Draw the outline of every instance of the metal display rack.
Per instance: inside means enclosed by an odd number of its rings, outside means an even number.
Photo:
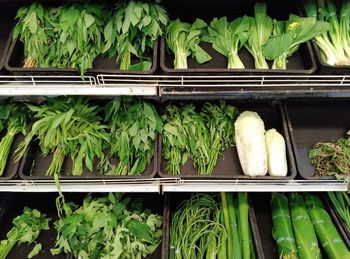
[[[257,98],[266,98],[281,99],[297,97],[332,97],[337,98],[350,97],[350,76],[337,75],[293,76],[179,76],[153,75],[98,75],[97,77],[87,76],[83,79],[79,76],[0,76],[0,96],[45,96],[68,95],[108,96],[125,95],[150,96],[158,99],[179,98],[191,98],[195,96],[205,96],[211,98]],[[194,192],[246,191],[248,192],[297,191],[348,191],[348,183],[332,180],[281,180],[271,181],[259,180],[186,180],[179,178],[154,178],[156,179],[114,180],[60,180],[62,190],[68,192]],[[0,181],[0,192],[56,192],[57,188],[53,181],[35,181],[11,180],[9,181]]]

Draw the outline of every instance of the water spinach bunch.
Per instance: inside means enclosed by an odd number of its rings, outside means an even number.
[[[98,106],[92,105],[87,100],[82,97],[58,97],[48,99],[47,102],[37,106],[33,105],[27,105],[29,109],[33,112],[35,121],[25,139],[21,142],[16,151],[17,155],[17,160],[22,157],[32,141],[37,141],[44,156],[53,155],[52,161],[46,173],[47,176],[59,175],[62,170],[63,163],[66,157],[70,156],[73,162],[71,170],[71,175],[81,175],[83,172],[84,164],[91,172],[93,169],[93,162],[95,157],[102,159],[104,158],[104,150],[109,140],[106,125],[101,124],[102,119],[99,115],[100,110]]]

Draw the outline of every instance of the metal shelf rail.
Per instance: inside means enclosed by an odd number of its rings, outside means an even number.
[[[333,191],[348,191],[349,187],[347,183],[341,181],[331,180],[317,180],[313,181],[307,180],[220,180],[187,180],[176,178],[156,178],[154,179],[103,180],[61,180],[60,184],[63,192],[157,192],[224,192],[235,192],[239,191],[250,192],[291,192],[306,191],[310,192]],[[57,192],[57,188],[55,184],[52,180],[38,180],[34,181],[22,180],[12,180],[4,182],[0,182],[0,192]]]

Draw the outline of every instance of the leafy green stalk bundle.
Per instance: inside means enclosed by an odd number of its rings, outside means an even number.
[[[124,97],[117,97],[105,106],[105,120],[108,124],[110,129],[110,134],[111,146],[110,151],[112,156],[116,155],[120,161],[117,167],[113,166],[109,174],[116,175],[138,175],[144,172],[146,168],[150,163],[154,154],[154,144],[157,134],[161,133],[163,124],[154,106],[150,102]]]
[[[21,104],[17,104],[12,102],[7,102],[1,106],[0,113],[0,131],[6,129],[6,133],[0,142],[0,176],[3,175],[7,162],[14,139],[17,134],[21,133],[24,135],[26,134],[29,122],[30,114],[28,109],[25,105]]]
[[[156,40],[165,33],[165,28],[168,22],[168,17],[166,12],[161,6],[151,2],[132,1],[123,1],[117,4],[115,9],[104,29],[105,45],[102,52],[107,54],[110,58],[114,58],[117,54],[117,61],[121,70],[150,70],[152,63],[149,59],[145,58],[145,54],[149,53],[153,48]],[[131,55],[142,61],[136,64],[131,64]]]
[[[162,135],[163,143],[162,156],[167,162],[166,170],[171,174],[180,174],[180,165],[184,165],[190,157],[192,159],[194,167],[198,169],[198,173],[207,175],[211,174],[215,167],[217,162],[218,156],[224,152],[228,148],[234,146],[234,135],[233,124],[238,114],[236,108],[223,102],[217,105],[205,103],[202,108],[201,112],[197,112],[193,104],[187,104],[180,107],[173,105],[169,105],[166,109],[162,117],[164,125]]]
[[[22,157],[33,140],[38,140],[42,152],[44,156],[53,154],[53,159],[45,175],[53,176],[61,173],[63,163],[66,156],[70,156],[73,162],[71,172],[72,175],[81,175],[83,171],[84,165],[91,171],[93,170],[93,162],[95,157],[104,160],[104,149],[109,141],[109,137],[106,130],[107,126],[101,124],[101,118],[98,116],[100,109],[96,106],[89,104],[88,100],[81,97],[60,97],[48,99],[45,103],[38,106],[30,105],[26,105],[34,114],[35,121],[25,139],[21,142],[16,151],[18,160]]]
[[[23,214],[16,217],[13,221],[13,226],[11,230],[7,234],[7,239],[0,242],[0,258],[5,259],[10,252],[16,244],[28,243],[29,244],[36,243],[35,241],[39,236],[42,230],[49,230],[49,223],[50,219],[46,217],[46,215],[39,212],[38,210],[25,207],[23,210]],[[32,258],[39,253],[42,247],[40,243],[39,243],[34,246],[32,251],[28,254],[28,258]]]
[[[151,210],[143,208],[143,203],[142,199],[137,199],[133,200],[120,194],[111,194],[97,198],[93,198],[90,194],[84,199],[82,205],[79,206],[71,202],[66,203],[63,211],[58,207],[60,219],[54,223],[58,233],[56,239],[55,248],[51,249],[52,254],[55,255],[62,253],[72,253],[75,258],[87,259],[108,258],[143,258],[154,252],[161,242],[162,232],[162,216],[151,212]]]
[[[25,57],[24,66],[30,68],[36,67],[43,68],[51,67],[56,68],[73,68],[80,69],[82,77],[87,69],[92,68],[93,61],[101,53],[103,46],[103,36],[105,21],[104,19],[109,17],[108,11],[102,5],[87,4],[83,5],[79,4],[74,4],[70,6],[63,6],[56,8],[43,8],[42,4],[34,3],[31,6],[20,8],[17,13],[18,22],[14,30],[13,39],[18,39],[22,41],[24,45],[24,53]]]

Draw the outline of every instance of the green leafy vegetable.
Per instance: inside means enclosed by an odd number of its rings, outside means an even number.
[[[271,18],[266,14],[266,3],[256,2],[254,9],[255,14],[255,18],[250,18],[251,30],[251,34],[246,43],[246,47],[252,55],[254,59],[256,69],[267,69],[269,68],[264,56],[263,53],[264,48],[272,34],[273,28],[273,22]]]
[[[325,22],[319,21],[312,17],[306,18],[301,18],[295,15],[290,15],[289,20],[285,22],[279,21],[274,20],[274,26],[273,35],[267,42],[263,52],[264,56],[269,60],[274,60],[272,69],[286,69],[287,63],[287,59],[295,53],[298,49],[301,44],[310,40],[325,32],[329,29],[329,24]]]
[[[184,165],[190,157],[193,161],[193,166],[198,169],[198,174],[211,174],[215,167],[217,162],[218,156],[230,147],[234,146],[234,135],[233,124],[238,115],[236,108],[221,101],[220,105],[205,103],[200,113],[196,112],[195,106],[191,104],[182,105],[182,107],[171,105],[167,107],[162,117],[164,124],[162,135],[163,142],[162,153],[163,158],[167,161],[167,171],[171,174],[180,174],[180,165]]]
[[[24,141],[21,142],[16,151],[17,155],[16,160],[21,159],[32,140],[37,139],[43,155],[46,156],[52,153],[53,157],[51,164],[46,173],[46,175],[52,176],[56,174],[60,174],[65,157],[70,156],[73,162],[71,173],[73,175],[82,175],[84,163],[91,172],[93,169],[93,162],[95,157],[104,160],[104,155],[103,151],[109,141],[109,137],[106,131],[107,126],[101,124],[101,119],[98,114],[100,109],[96,106],[89,105],[88,100],[81,97],[59,97],[46,100],[48,101],[40,106],[28,105],[28,107],[34,114],[35,121],[32,126],[31,130],[27,135]]]
[[[90,194],[84,199],[81,206],[71,203],[66,203],[65,213],[60,212],[61,218],[54,223],[58,233],[56,240],[55,248],[51,249],[52,254],[55,255],[62,253],[73,253],[74,257],[83,259],[106,258],[143,258],[154,252],[160,243],[162,235],[162,216],[153,213],[148,209],[143,209],[143,205],[142,200],[138,199],[132,201],[130,197],[125,197],[121,194],[111,194],[97,198],[93,198]]]
[[[350,130],[347,134],[348,138],[341,138],[333,142],[324,142],[316,143],[313,147],[309,152],[309,158],[311,162],[315,167],[315,174],[323,176],[335,176],[338,178],[342,178],[347,177],[350,171]]]
[[[218,52],[228,58],[228,63],[227,67],[230,69],[237,68],[244,68],[244,65],[240,59],[238,55],[239,50],[243,47],[247,40],[250,35],[250,20],[247,16],[243,16],[243,17],[235,19],[234,21],[230,22],[227,21],[227,17],[215,18],[211,21],[210,26],[208,26],[208,36],[203,37],[203,40],[212,43],[212,47]]]
[[[207,28],[207,24],[201,19],[197,19],[191,24],[179,21],[181,19],[177,19],[173,21],[170,21],[167,27],[166,42],[167,48],[175,55],[174,62],[174,69],[187,69],[187,57],[191,55],[200,65],[211,60],[211,56],[200,47],[199,45],[202,40],[203,32]]]
[[[152,50],[157,39],[164,34],[166,26],[168,22],[168,17],[166,12],[161,6],[151,2],[131,1],[122,1],[116,5],[116,7],[109,21],[104,28],[105,45],[103,50],[111,59],[117,55],[117,61],[121,70],[148,70],[151,68],[152,62],[144,56]],[[132,55],[138,58],[141,62],[137,64],[131,64],[131,57]]]
[[[0,242],[0,258],[5,259],[10,252],[16,244],[28,243],[29,244],[35,243],[35,241],[39,236],[42,230],[49,230],[49,223],[50,219],[46,217],[46,214],[41,214],[38,210],[25,207],[23,210],[23,214],[16,217],[13,221],[13,226],[11,230],[7,234],[7,239]],[[40,252],[41,248],[41,244],[37,244],[29,254],[27,258],[31,258]]]
[[[116,175],[138,175],[144,172],[146,168],[150,163],[154,154],[154,144],[157,134],[161,132],[163,125],[161,120],[155,108],[151,103],[145,101],[134,99],[117,97],[105,106],[105,120],[108,124],[110,129],[111,149],[111,156],[116,155],[120,161],[118,165],[112,168],[109,174]]]

